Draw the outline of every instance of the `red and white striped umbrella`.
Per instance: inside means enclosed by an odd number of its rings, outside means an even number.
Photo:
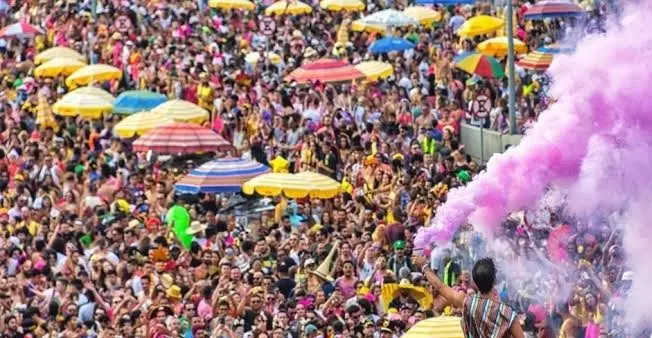
[[[17,23],[12,24],[5,27],[0,30],[0,37],[12,37],[16,36],[20,37],[29,36],[33,36],[39,34],[44,34],[44,32],[39,28],[26,22],[22,21]]]
[[[220,135],[209,129],[195,124],[179,122],[167,124],[151,130],[145,133],[133,143],[133,150],[139,152],[145,152],[150,150],[155,153],[162,154],[192,153],[199,152],[208,152],[231,149],[233,146]]]

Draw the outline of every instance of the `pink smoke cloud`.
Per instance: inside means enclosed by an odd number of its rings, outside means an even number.
[[[630,6],[623,15],[621,21],[609,27],[606,34],[587,37],[581,42],[573,55],[556,57],[550,69],[554,82],[550,93],[559,100],[540,116],[539,120],[523,139],[519,145],[491,158],[485,171],[464,187],[450,192],[446,203],[439,208],[432,224],[418,232],[415,241],[416,247],[423,247],[435,242],[449,241],[462,223],[470,222],[477,228],[488,234],[496,233],[505,217],[510,213],[533,205],[542,198],[548,188],[565,191],[568,210],[578,215],[606,215],[617,210],[625,210],[625,248],[629,262],[637,278],[652,278],[652,271],[644,261],[652,234],[648,224],[652,200],[652,85],[652,32],[649,28],[649,21],[652,16],[652,1],[646,0]],[[635,307],[639,316],[650,318],[652,311],[645,303]],[[644,300],[649,299],[643,288],[634,287],[632,299]]]

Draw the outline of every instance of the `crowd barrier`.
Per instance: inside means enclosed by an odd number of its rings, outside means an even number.
[[[466,124],[462,124],[461,129],[461,142],[464,146],[465,153],[469,155],[475,160],[485,164],[493,154],[504,152],[508,147],[517,145],[520,141],[523,135],[504,135],[499,132],[488,129],[476,127]]]

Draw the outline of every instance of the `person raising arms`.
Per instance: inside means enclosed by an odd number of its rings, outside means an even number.
[[[492,258],[483,258],[476,262],[472,270],[472,278],[479,292],[472,295],[458,292],[441,281],[429,266],[427,258],[422,255],[414,255],[413,260],[415,265],[442,296],[448,300],[454,307],[463,309],[462,329],[465,337],[483,338],[494,337],[506,337],[523,338],[524,334],[517,317],[517,313],[507,304],[500,302],[494,289],[496,277],[496,269]]]

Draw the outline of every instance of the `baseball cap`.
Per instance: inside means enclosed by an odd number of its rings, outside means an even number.
[[[398,240],[394,242],[392,246],[393,246],[394,249],[404,249],[405,247],[405,242],[401,240]]]
[[[304,263],[304,267],[306,267],[312,264],[315,264],[316,263],[314,259],[312,258],[308,258]]]

